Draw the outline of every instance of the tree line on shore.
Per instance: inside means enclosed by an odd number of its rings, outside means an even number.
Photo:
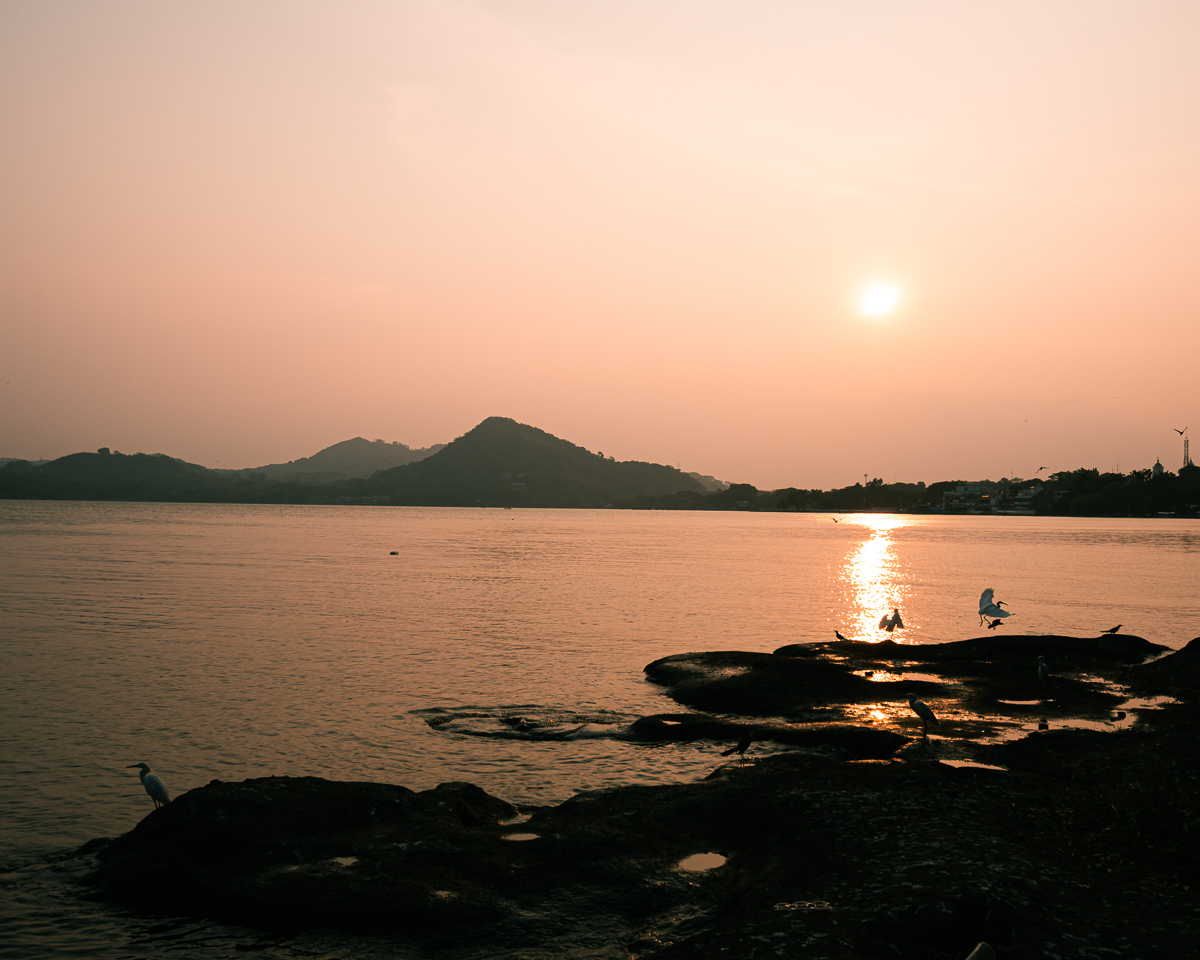
[[[1045,479],[1004,479],[994,482],[941,481],[934,483],[886,483],[879,478],[832,490],[788,488],[763,492],[750,484],[734,484],[722,491],[710,493],[683,492],[634,498],[618,506],[648,509],[735,509],[763,511],[964,513],[969,512],[1024,513],[1064,516],[1200,516],[1200,468],[1191,463],[1176,474],[1169,471],[1135,470],[1125,475],[1084,468],[1051,474]],[[968,488],[964,496],[955,495],[959,488]]]
[[[751,484],[735,483],[720,489],[674,467],[639,461],[618,461],[509,418],[490,417],[451,443],[420,459],[349,478],[325,480],[306,463],[303,475],[270,470],[215,470],[160,454],[123,454],[104,448],[40,463],[17,460],[0,465],[0,498],[19,499],[302,504],[367,504],[424,506],[466,506],[846,512],[987,512],[1090,516],[1197,515],[1200,511],[1200,468],[1190,464],[1174,474],[1159,467],[1123,474],[1084,469],[1054,473],[1043,479],[1004,479],[994,482],[885,483],[880,478],[832,490],[786,488],[761,492]],[[359,456],[366,441],[355,441],[338,446]]]

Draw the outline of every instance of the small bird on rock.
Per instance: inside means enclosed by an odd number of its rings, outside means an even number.
[[[738,755],[739,759],[743,758],[746,751],[754,740],[754,734],[751,732],[744,735],[737,745],[729,749],[722,752],[722,756]]]

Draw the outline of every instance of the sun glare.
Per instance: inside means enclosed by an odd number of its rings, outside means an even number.
[[[875,282],[864,288],[860,295],[859,302],[859,309],[862,314],[869,317],[882,318],[892,313],[900,302],[901,292],[896,285],[884,282]]]

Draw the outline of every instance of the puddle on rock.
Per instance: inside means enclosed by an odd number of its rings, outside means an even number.
[[[344,867],[348,867],[352,866],[358,862],[358,857],[354,856],[344,856],[332,858],[332,862]]]
[[[540,835],[536,833],[513,833],[511,834],[505,834],[503,838],[507,840],[516,841],[526,841],[540,838]]]
[[[676,868],[687,871],[700,872],[714,869],[723,865],[726,861],[727,857],[718,853],[709,852],[694,854],[680,861]]]

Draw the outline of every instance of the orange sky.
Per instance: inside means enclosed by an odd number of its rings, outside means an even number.
[[[1028,477],[1038,469],[1180,467],[1179,427],[1200,425],[1197,350],[1200,339],[1200,5],[1182,2],[759,2],[518,0],[461,2],[86,2],[6,0],[0,7],[0,91],[5,147],[0,153],[0,457],[50,458],[106,445],[123,452],[162,452],[208,466],[243,467],[298,458],[355,435],[425,445],[453,440],[490,415],[508,416],[617,459],[652,460],[763,488],[843,486],[876,475],[888,481]],[[901,288],[898,309],[879,319],[858,312],[860,289],[876,277]]]

